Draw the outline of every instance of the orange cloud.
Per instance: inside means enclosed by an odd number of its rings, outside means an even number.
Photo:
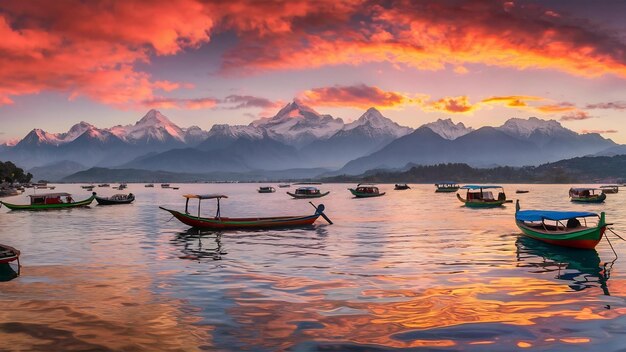
[[[566,102],[561,102],[563,103],[549,104],[543,105],[535,107],[536,110],[543,113],[557,113],[568,112],[577,110],[577,109],[574,104]]]
[[[481,103],[486,104],[503,104],[508,107],[516,108],[529,107],[527,102],[532,101],[542,101],[546,99],[535,96],[492,96],[494,97],[487,98],[482,100]]]
[[[566,121],[586,120],[587,119],[594,118],[586,112],[581,110],[576,110],[575,108],[575,111],[573,111],[561,117],[561,120]]]
[[[412,98],[403,93],[389,91],[385,91],[377,87],[362,84],[351,86],[339,86],[316,88],[302,92],[299,97],[304,103],[316,106],[351,107],[363,108],[364,109],[374,106],[380,108],[392,108],[417,102],[420,98]]]
[[[433,102],[429,102],[424,105],[424,109],[428,111],[437,111],[449,113],[470,113],[480,108],[478,104],[471,104],[467,96],[460,96],[458,97],[445,97],[440,99]]]
[[[150,108],[171,109],[190,109],[195,110],[199,109],[212,108],[216,106],[219,102],[219,100],[212,98],[178,99],[180,98],[163,98],[161,97],[143,101],[143,105]]]

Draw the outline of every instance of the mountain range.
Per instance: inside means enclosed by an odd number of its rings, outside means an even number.
[[[23,167],[33,170],[35,175],[49,175],[59,179],[64,176],[62,170],[74,172],[96,167],[203,174],[212,173],[246,173],[257,174],[262,171],[274,172],[288,169],[311,170],[310,177],[317,176],[316,172],[327,170],[327,175],[359,174],[372,169],[388,168],[396,169],[415,164],[429,164],[462,162],[477,167],[504,165],[514,166],[533,165],[586,155],[613,155],[626,153],[625,147],[594,133],[580,134],[565,128],[556,120],[543,120],[533,117],[527,119],[511,118],[500,127],[483,127],[475,130],[448,119],[435,121],[414,129],[400,125],[382,115],[376,108],[370,108],[354,122],[346,123],[340,118],[322,114],[298,101],[292,101],[271,117],[258,119],[247,125],[214,125],[208,132],[196,126],[180,128],[157,110],[151,110],[133,125],[98,128],[86,122],[77,123],[64,133],[51,133],[35,128],[15,145],[0,145],[0,160],[11,160]]]

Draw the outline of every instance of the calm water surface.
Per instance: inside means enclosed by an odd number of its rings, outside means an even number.
[[[334,226],[319,220],[314,227],[296,230],[214,233],[187,232],[187,227],[156,207],[160,205],[184,209],[183,193],[225,193],[231,197],[223,202],[222,214],[228,216],[306,214],[314,212],[306,200],[291,200],[282,188],[273,194],[257,194],[257,184],[183,184],[178,191],[131,184],[127,190],[138,196],[133,205],[106,207],[93,205],[89,208],[46,212],[10,212],[0,208],[0,242],[21,249],[21,277],[0,284],[0,350],[147,350],[360,351],[429,349],[490,351],[534,349],[573,351],[578,350],[613,351],[626,349],[626,242],[612,241],[621,258],[611,264],[615,256],[604,239],[594,251],[567,251],[520,238],[513,220],[514,204],[498,209],[466,210],[452,194],[435,194],[432,185],[418,185],[407,191],[393,191],[393,185],[381,185],[387,196],[371,199],[353,199],[344,185],[321,185],[332,193],[321,199]],[[617,232],[626,235],[626,191],[610,196],[603,205],[578,205],[568,202],[566,185],[507,185],[508,196],[521,199],[522,207],[604,211]],[[56,191],[71,191],[77,200],[89,195],[77,185],[58,185]],[[212,214],[215,205],[206,200],[204,214]],[[26,202],[25,195],[4,199],[16,203]],[[107,196],[119,191],[97,187],[98,192]],[[530,194],[514,195],[516,188],[530,189]]]

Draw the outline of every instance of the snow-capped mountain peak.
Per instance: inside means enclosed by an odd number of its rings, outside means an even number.
[[[552,136],[558,133],[572,133],[572,132],[563,127],[557,120],[544,120],[533,117],[527,118],[529,119],[513,118],[509,119],[501,126],[498,129],[510,135],[517,137],[527,138],[536,131],[539,131],[546,135]]]
[[[185,143],[185,132],[179,127],[158,111],[154,109],[152,109],[134,125],[120,126],[115,126],[108,131],[127,142],[139,142],[144,143],[173,141]]]
[[[473,131],[473,128],[467,127],[461,122],[455,124],[450,118],[446,119],[438,119],[437,121],[425,124],[423,127],[427,127],[442,137],[449,140],[454,140]]]
[[[39,128],[35,128],[28,133],[16,146],[23,146],[30,145],[34,146],[51,145],[57,146],[62,143],[57,134],[49,133]]]
[[[63,142],[68,143],[74,140],[90,129],[95,129],[95,127],[87,122],[81,121],[71,127],[69,131],[58,136]]]
[[[358,127],[370,129],[372,133],[389,135],[398,138],[413,131],[410,127],[401,126],[398,124],[382,115],[382,113],[375,108],[370,108],[362,115],[356,121],[346,124],[342,130],[347,131],[352,130]]]
[[[221,124],[217,124],[212,126],[211,130],[208,133],[208,137],[220,136],[234,138],[244,137],[250,139],[262,139],[264,135],[263,129],[258,127],[253,126],[233,125]]]

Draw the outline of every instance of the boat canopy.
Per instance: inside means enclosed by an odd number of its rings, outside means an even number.
[[[188,199],[211,199],[228,198],[228,196],[220,194],[207,194],[201,195],[187,194],[182,196]]]
[[[451,185],[449,184],[455,185],[459,183],[452,181],[439,181],[441,182],[436,182],[435,185]]]
[[[604,185],[599,188],[617,188],[620,186],[616,185]]]
[[[296,190],[302,190],[315,191],[319,189],[315,187],[314,187],[300,187]]]
[[[29,195],[29,197],[33,198],[37,197],[36,198],[44,197],[48,198],[65,197],[71,196],[71,194],[67,193],[46,193],[44,194],[39,194]]]
[[[582,187],[580,188],[571,188],[570,191],[573,192],[581,192],[587,190],[603,190],[600,188],[586,187]]]
[[[460,188],[465,189],[472,190],[487,189],[491,189],[502,188],[502,186],[496,185],[464,185],[464,186]]]
[[[549,220],[556,221],[567,220],[575,218],[593,217],[597,217],[598,214],[590,212],[561,211],[531,210],[526,210],[522,211],[518,211],[516,214],[516,219],[520,221],[538,221]]]

